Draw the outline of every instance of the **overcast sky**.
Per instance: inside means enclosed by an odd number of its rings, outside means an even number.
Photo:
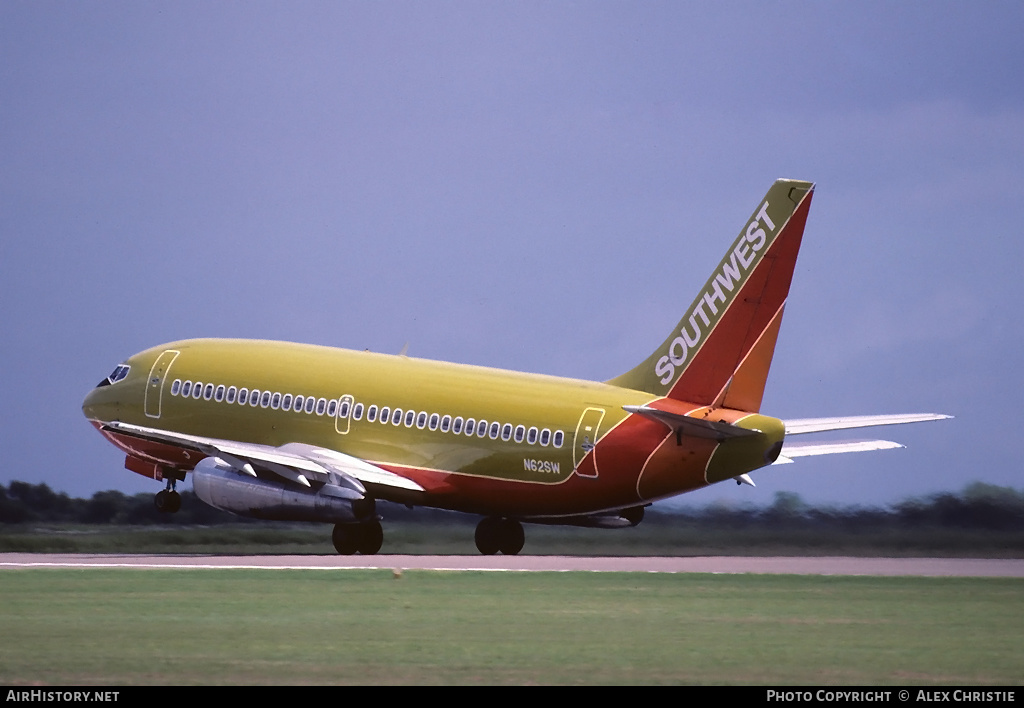
[[[756,473],[757,489],[724,484],[693,494],[690,500],[770,503],[776,491],[792,491],[815,503],[876,504],[962,487],[972,480],[1023,488],[1020,448],[1024,198],[1024,5],[1018,2],[416,2],[7,2],[0,3],[0,374],[5,403],[1,483],[22,479],[83,496],[102,489],[157,492],[158,485],[123,469],[123,457],[87,424],[80,409],[83,396],[121,360],[149,346],[181,338],[215,336],[280,339],[397,353],[407,341],[413,356],[602,380],[632,368],[662,342],[777,176],[818,183],[762,411],[782,418],[923,411],[954,414],[956,420],[879,430],[908,449],[802,460]]]

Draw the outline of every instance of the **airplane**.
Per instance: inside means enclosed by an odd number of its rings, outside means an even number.
[[[602,383],[363,351],[263,340],[195,339],[160,345],[126,359],[85,398],[82,412],[104,437],[126,454],[125,468],[166,484],[154,499],[157,509],[173,514],[182,504],[175,486],[191,472],[194,491],[204,503],[249,518],[333,523],[332,544],[340,554],[376,554],[383,545],[383,530],[376,500],[466,512],[481,516],[474,539],[481,554],[518,554],[525,544],[523,522],[616,528],[638,525],[650,503],[727,480],[754,485],[748,473],[800,457],[903,447],[885,440],[822,443],[797,440],[806,433],[937,420],[951,416],[930,413],[782,420],[759,412],[815,184],[781,179],[773,183],[686,312],[657,349],[633,369]]]

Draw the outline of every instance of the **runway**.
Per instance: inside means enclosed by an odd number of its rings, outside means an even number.
[[[725,556],[685,557],[583,557],[561,556],[444,556],[410,555],[343,556],[289,555],[265,556],[63,554],[4,553],[0,555],[0,569],[57,568],[210,569],[334,570],[357,569],[535,572],[621,572],[893,576],[952,577],[1024,577],[1024,559],[905,558],[821,557],[747,557]]]

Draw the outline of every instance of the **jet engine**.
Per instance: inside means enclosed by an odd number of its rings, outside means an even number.
[[[345,523],[359,522],[376,518],[374,500],[353,489],[330,483],[324,484],[318,489],[303,489],[283,483],[242,474],[229,464],[215,457],[208,457],[198,463],[192,473],[194,491],[201,500],[213,507],[239,515],[267,520]]]

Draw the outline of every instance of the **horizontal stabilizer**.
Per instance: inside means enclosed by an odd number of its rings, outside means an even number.
[[[622,408],[628,412],[637,414],[657,421],[674,431],[681,429],[682,434],[693,437],[713,439],[721,441],[728,438],[745,437],[758,434],[757,430],[744,428],[727,423],[694,418],[682,414],[665,411],[648,406],[635,406],[629,405]]]
[[[785,443],[780,457],[776,460],[775,464],[791,463],[793,458],[824,455],[902,448],[904,446],[898,443],[882,440],[864,440],[859,441],[812,443]]]
[[[952,418],[950,415],[927,413],[917,414],[900,414],[838,417],[789,420],[785,421],[785,431],[787,436],[801,434],[835,430],[930,421]]]

